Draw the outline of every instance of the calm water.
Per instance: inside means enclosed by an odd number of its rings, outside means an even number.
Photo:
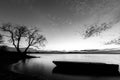
[[[57,66],[52,62],[55,61],[67,61],[84,62],[100,62],[110,64],[120,64],[120,55],[118,54],[113,55],[115,54],[34,54],[34,56],[40,56],[40,58],[36,58],[26,59],[24,63],[21,59],[19,62],[18,62],[12,65],[11,70],[15,72],[24,74],[36,76],[36,77],[41,78],[41,77],[47,80],[120,80],[120,77],[118,76],[113,76],[105,77],[101,76],[97,77],[93,76],[89,76],[73,75],[65,74],[53,73],[53,69]]]

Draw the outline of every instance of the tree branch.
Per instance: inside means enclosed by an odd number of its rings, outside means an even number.
[[[13,32],[9,31],[11,34],[11,38],[13,42],[14,47],[17,49],[17,47],[15,43],[14,36]]]

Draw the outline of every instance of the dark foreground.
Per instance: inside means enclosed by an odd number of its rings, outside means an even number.
[[[14,63],[18,62],[19,60],[23,60],[23,61],[27,58],[34,58],[31,56],[22,56],[17,54],[19,53],[13,53],[15,52],[11,53],[5,52],[0,52],[1,53],[0,58],[0,65],[1,63],[0,68],[0,80],[46,80],[42,78],[40,79],[39,79],[36,77],[30,75],[26,75],[12,72],[11,70],[10,72],[9,66]]]
[[[56,66],[53,70],[53,74],[68,75],[72,75],[73,77],[73,75],[77,76],[75,75],[95,77],[96,79],[96,76],[99,77],[99,78],[109,76],[107,77],[112,79],[107,79],[108,80],[113,80],[113,78],[112,77],[116,78],[114,80],[118,80],[120,79],[120,75],[118,71],[118,65],[113,64],[107,65],[109,64],[97,63],[86,63],[88,62],[84,63],[80,62],[79,63],[75,62],[77,63],[73,62],[65,62],[53,61],[54,64],[56,64]],[[1,62],[0,69],[0,80],[28,80],[26,79],[31,80],[48,80],[50,79],[45,79],[47,78],[41,76],[41,78],[39,75],[39,78],[35,76],[24,74],[15,73],[11,71],[10,72],[9,65],[10,65],[19,61],[20,60],[22,60],[24,64],[25,59],[30,58],[35,58],[31,56],[24,56],[18,55],[18,53],[11,52],[13,53],[7,52],[1,52],[0,59],[0,64]],[[105,79],[98,79],[101,80],[106,80],[106,77]],[[61,79],[54,79],[57,80],[63,80]],[[76,79],[79,80],[84,80],[82,79]],[[50,80],[52,80],[51,78]],[[66,80],[65,78],[64,80]],[[68,78],[67,80],[69,80]],[[95,78],[94,80],[96,80]]]
[[[53,63],[57,65],[53,70],[53,73],[64,74],[70,75],[74,75],[89,76],[99,76],[99,77],[103,76],[107,76],[111,77],[112,76],[117,76],[115,77],[120,76],[120,74],[118,70],[119,70],[119,65],[112,64],[98,63],[83,62],[76,62],[62,61],[53,61]]]

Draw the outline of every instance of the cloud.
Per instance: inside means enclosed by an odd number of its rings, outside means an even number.
[[[85,32],[84,34],[83,34],[85,39],[93,36],[98,35],[102,32],[108,30],[106,29],[110,29],[112,27],[108,24],[104,23],[100,25],[96,25],[98,24],[88,26],[88,27]]]
[[[85,38],[87,38],[98,35],[104,31],[109,30],[107,29],[111,29],[111,27],[112,27],[116,24],[120,22],[120,0],[69,0],[69,1],[67,0],[66,3],[68,5],[72,5],[69,8],[70,10],[74,12],[74,16],[80,16],[78,15],[86,17],[87,15],[86,21],[89,20],[91,19],[89,18],[93,18],[90,20],[92,21],[88,21],[92,23],[83,22],[85,23],[86,26],[86,24],[89,25],[85,27],[85,26],[82,27],[86,28],[84,33],[83,33]]]
[[[120,36],[118,39],[114,39],[110,41],[105,43],[105,45],[116,44],[116,45],[120,45]]]

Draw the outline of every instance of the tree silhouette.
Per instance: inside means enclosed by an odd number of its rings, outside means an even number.
[[[16,49],[19,53],[23,53],[26,54],[28,49],[31,47],[29,46],[33,46],[38,48],[41,47],[45,46],[44,42],[46,41],[46,38],[42,35],[39,33],[39,29],[35,28],[30,28],[26,26],[22,25],[14,25],[10,23],[4,23],[6,24],[2,24],[2,26],[0,28],[3,32],[8,32],[9,35],[6,36],[9,38],[8,42],[11,43],[12,43],[12,44]],[[27,43],[27,46],[23,52],[20,50],[20,44],[25,44],[22,42],[22,38],[23,40],[24,38]],[[2,35],[5,36],[7,35]]]
[[[103,31],[104,31],[112,27],[112,26],[106,23],[102,23],[104,24],[98,25],[97,24],[86,26],[89,28],[86,29],[84,34],[83,34],[85,39],[93,36],[98,35]]]
[[[0,43],[4,42],[3,41],[3,39],[2,41],[3,37],[0,33]]]
[[[7,46],[3,45],[4,46],[0,46],[0,50],[2,54],[2,52],[7,52]]]

